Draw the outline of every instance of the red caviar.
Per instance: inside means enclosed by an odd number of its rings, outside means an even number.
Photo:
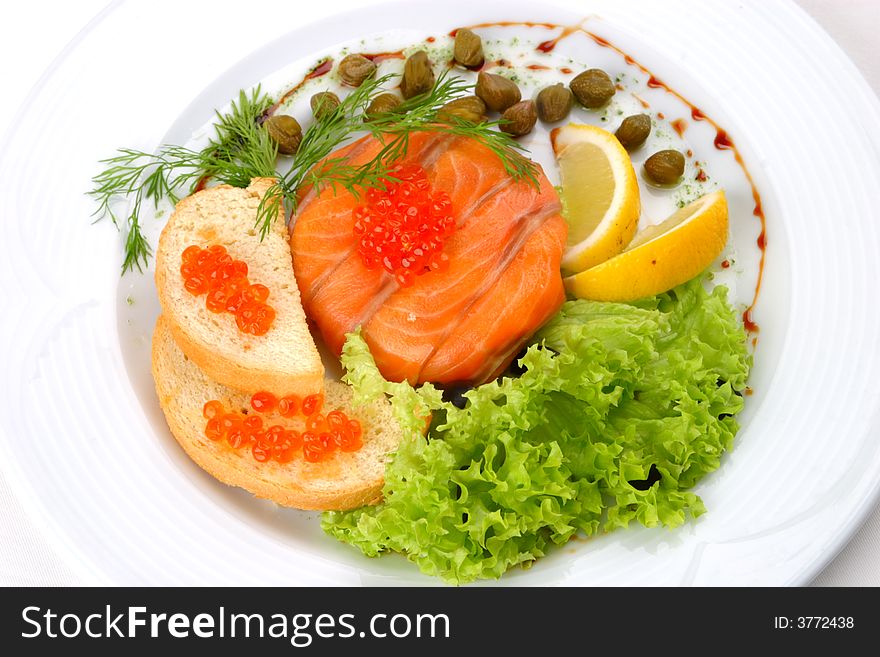
[[[420,165],[406,163],[397,165],[389,172],[396,181],[386,180],[383,188],[371,188],[365,192],[366,203],[358,206],[352,211],[355,235],[359,238],[358,250],[364,265],[370,270],[380,266],[393,275],[401,287],[411,286],[416,276],[432,271],[444,271],[448,266],[448,256],[443,251],[445,241],[457,230],[450,197],[446,192],[432,190],[425,171]]]
[[[324,398],[322,393],[316,393],[318,394],[309,395],[304,398],[301,407],[303,415],[309,416],[320,411],[323,405]]]
[[[320,442],[318,435],[312,432],[306,432],[302,435],[304,444],[303,447],[303,452],[305,460],[309,462],[318,462],[322,460],[324,456],[324,449]]]
[[[218,400],[213,400],[206,403],[203,408],[203,416],[207,419],[211,419],[222,414],[225,410],[223,406]]]
[[[234,449],[238,449],[249,441],[249,434],[243,425],[239,425],[239,426],[231,430],[226,436],[228,444]]]
[[[226,434],[235,429],[239,428],[243,423],[243,416],[236,413],[226,413],[219,417],[219,421],[222,431]]]
[[[251,399],[251,407],[258,412],[270,412],[274,410],[278,404],[278,400],[271,392],[262,391],[254,394]]]
[[[206,419],[205,436],[213,441],[224,440],[234,450],[247,448],[255,460],[261,463],[273,460],[279,463],[289,463],[300,452],[306,461],[316,463],[329,458],[334,451],[352,452],[362,448],[362,429],[359,421],[348,417],[342,410],[336,409],[329,411],[326,416],[320,413],[324,400],[323,394],[308,395],[301,402],[297,396],[289,395],[277,398],[271,393],[262,390],[251,397],[251,406],[256,413],[265,414],[276,413],[283,418],[292,418],[299,414],[305,418],[305,431],[301,433],[281,423],[265,426],[264,419],[260,415],[228,412],[219,400],[208,401],[203,408],[203,414]]]
[[[287,395],[278,400],[278,411],[281,416],[287,418],[295,416],[299,410],[300,406],[300,399],[295,395]]]
[[[206,294],[206,307],[213,313],[232,313],[235,317],[238,328],[243,332],[255,335],[263,335],[269,330],[276,314],[274,308],[265,303],[269,295],[268,287],[260,284],[251,284],[248,278],[248,265],[244,261],[232,259],[223,245],[213,245],[205,249],[193,244],[183,251],[181,269],[185,289],[196,296]]]
[[[214,441],[220,440],[223,436],[223,430],[221,427],[219,418],[213,417],[207,421],[204,433],[207,438]]]
[[[326,422],[325,417],[319,413],[315,413],[307,417],[306,422],[306,426],[307,430],[312,431],[320,431],[326,427]]]

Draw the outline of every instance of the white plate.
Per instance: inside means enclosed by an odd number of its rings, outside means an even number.
[[[716,120],[734,138],[762,196],[767,219],[767,263],[755,319],[762,326],[749,397],[735,449],[697,488],[710,513],[676,531],[635,529],[565,546],[527,571],[514,570],[500,581],[507,584],[798,584],[807,582],[843,545],[875,502],[880,478],[880,451],[876,439],[879,406],[873,378],[880,365],[876,328],[880,315],[871,293],[879,274],[880,238],[872,210],[880,205],[880,140],[873,129],[880,119],[878,101],[835,45],[791,3],[652,1],[546,4],[513,2],[407,2],[364,9],[365,2],[335,2],[332,9],[274,1],[243,11],[238,3],[133,3],[116,6],[96,20],[55,65],[30,98],[0,155],[0,212],[5,246],[0,275],[7,297],[0,333],[2,458],[21,498],[70,565],[87,582],[133,584],[432,584],[398,556],[371,560],[321,534],[316,515],[282,510],[221,486],[188,461],[166,430],[142,359],[155,306],[148,277],[118,278],[121,238],[109,225],[89,226],[90,201],[83,196],[98,159],[122,144],[150,151],[167,138],[184,139],[237,91],[301,59],[361,35],[399,28],[421,37],[488,20],[528,20],[571,25],[589,12],[589,29],[614,41]],[[710,168],[732,191],[733,246],[746,260],[739,282],[748,279],[756,228],[748,197],[727,154],[713,154]],[[621,57],[608,50],[601,66],[627,68]],[[594,56],[597,44],[584,42],[581,54]],[[696,122],[685,136],[702,141]],[[737,288],[736,300],[744,301],[746,285]]]

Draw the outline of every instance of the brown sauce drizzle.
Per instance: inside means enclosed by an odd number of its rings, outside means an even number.
[[[508,60],[502,58],[493,61],[485,60],[482,65],[478,65],[473,67],[465,67],[469,69],[469,70],[476,71],[486,70],[491,68],[500,67],[508,68],[512,67],[512,63]]]
[[[290,97],[296,93],[310,80],[318,78],[330,72],[333,66],[333,57],[328,57],[318,62],[298,83],[288,89],[279,99],[279,100],[266,110],[260,120],[260,122],[273,115]],[[404,59],[403,51],[394,51],[392,52],[370,53],[359,53],[364,57],[377,64],[390,59]]]
[[[642,107],[646,109],[650,107],[650,104],[645,100],[639,96],[634,93],[631,93],[632,97],[636,99],[642,106]]]
[[[320,77],[328,73],[332,69],[333,61],[332,57],[327,57],[319,62],[304,76],[302,80],[286,91],[279,99],[279,100],[266,110],[263,114],[260,120],[260,124],[267,118],[273,115],[278,109],[282,105],[294,94],[302,88],[305,83],[312,79]]]
[[[718,130],[714,143],[715,147],[720,150],[725,150],[733,148],[733,143],[725,131],[721,130]]]
[[[643,65],[633,59],[632,64],[644,73],[649,75],[648,87],[659,88],[671,94],[691,109],[691,115],[694,121],[706,121],[716,130],[715,147],[720,150],[729,150],[733,153],[735,160],[742,170],[751,189],[754,205],[753,215],[760,220],[760,232],[756,242],[760,252],[760,258],[758,276],[752,301],[742,315],[743,323],[746,330],[752,333],[758,332],[759,326],[751,317],[760,292],[763,276],[766,253],[766,218],[763,211],[760,194],[748,169],[737,147],[726,131],[691,102],[657,78]],[[617,47],[610,44],[605,40],[588,33],[599,44],[610,48],[623,55],[624,53]]]
[[[658,79],[652,74],[649,74],[649,78],[647,82],[647,86],[651,88],[659,88],[668,90],[665,84]],[[642,72],[647,72],[646,70]]]
[[[510,27],[514,26],[537,27],[544,27],[550,29],[564,26],[552,23],[524,21],[495,21],[475,24],[467,26],[462,26],[455,28],[448,33],[448,36],[455,37],[459,29],[467,28],[468,29],[474,29],[494,27]]]
[[[549,23],[517,22],[508,21],[484,23],[468,26],[472,29],[490,27],[507,27],[511,26],[532,27],[542,27],[562,30],[557,36],[537,44],[536,51],[543,53],[551,53],[560,41],[575,33],[581,32],[599,45],[613,50],[623,58],[626,64],[633,66],[649,76],[647,84],[650,88],[662,89],[676,98],[690,108],[693,121],[707,121],[716,131],[715,147],[720,150],[730,150],[750,185],[754,203],[753,215],[760,220],[760,232],[756,242],[761,254],[757,281],[752,301],[742,315],[743,323],[747,331],[755,334],[760,329],[752,319],[752,313],[757,301],[762,284],[766,251],[766,218],[763,211],[760,194],[748,169],[736,145],[723,128],[682,95],[659,79],[644,65],[614,44],[585,28],[584,20],[577,24],[568,26]],[[648,103],[637,98],[646,108]],[[454,36],[457,30],[453,30],[449,36]]]
[[[394,59],[406,59],[402,51],[392,51],[394,52],[372,53],[359,53],[365,58],[377,64],[381,63],[383,61]]]
[[[687,122],[683,119],[676,119],[671,121],[671,125],[677,134],[682,138],[684,133],[687,128]]]

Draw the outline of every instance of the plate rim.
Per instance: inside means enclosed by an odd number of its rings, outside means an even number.
[[[88,574],[98,581],[106,578],[106,573],[91,567],[98,565],[78,554],[76,546],[68,545],[69,536],[59,527],[55,526],[50,510],[38,502],[34,496],[22,492],[30,492],[32,485],[27,479],[7,445],[9,437],[0,423],[0,454],[3,458],[4,472],[16,497],[27,513],[29,519],[34,520],[41,534],[58,553],[68,556],[63,560],[78,575]],[[850,517],[845,528],[834,541],[834,550],[811,562],[791,584],[800,585],[812,580],[846,547],[880,499],[880,481],[876,481],[869,495],[860,499],[855,512]],[[838,64],[846,67],[849,75],[855,78],[868,102],[872,104],[876,116],[880,118],[880,100],[861,72],[833,39],[806,11],[791,0],[786,0],[789,9],[798,12],[810,25],[814,35],[835,51]],[[36,97],[57,68],[84,39],[108,16],[123,4],[123,0],[116,0],[98,13],[59,53],[32,88],[15,114],[14,123],[26,109],[29,102]],[[14,128],[10,126],[0,142],[4,147],[11,138]],[[348,12],[343,11],[333,16],[343,15]],[[875,423],[872,431],[878,431]]]

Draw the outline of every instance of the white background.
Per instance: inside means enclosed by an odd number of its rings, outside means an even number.
[[[15,129],[13,120],[29,91],[70,41],[90,20],[107,6],[106,0],[78,0],[74,2],[55,0],[49,2],[4,4],[0,32],[0,68],[3,93],[0,105],[0,133]],[[0,586],[23,585],[63,585],[79,583],[66,566],[54,553],[25,515],[0,471]],[[797,0],[822,25],[850,56],[876,92],[880,93],[880,62],[876,55],[876,35],[880,26],[880,0]],[[878,507],[847,547],[813,582],[820,586],[880,586],[880,507]]]

